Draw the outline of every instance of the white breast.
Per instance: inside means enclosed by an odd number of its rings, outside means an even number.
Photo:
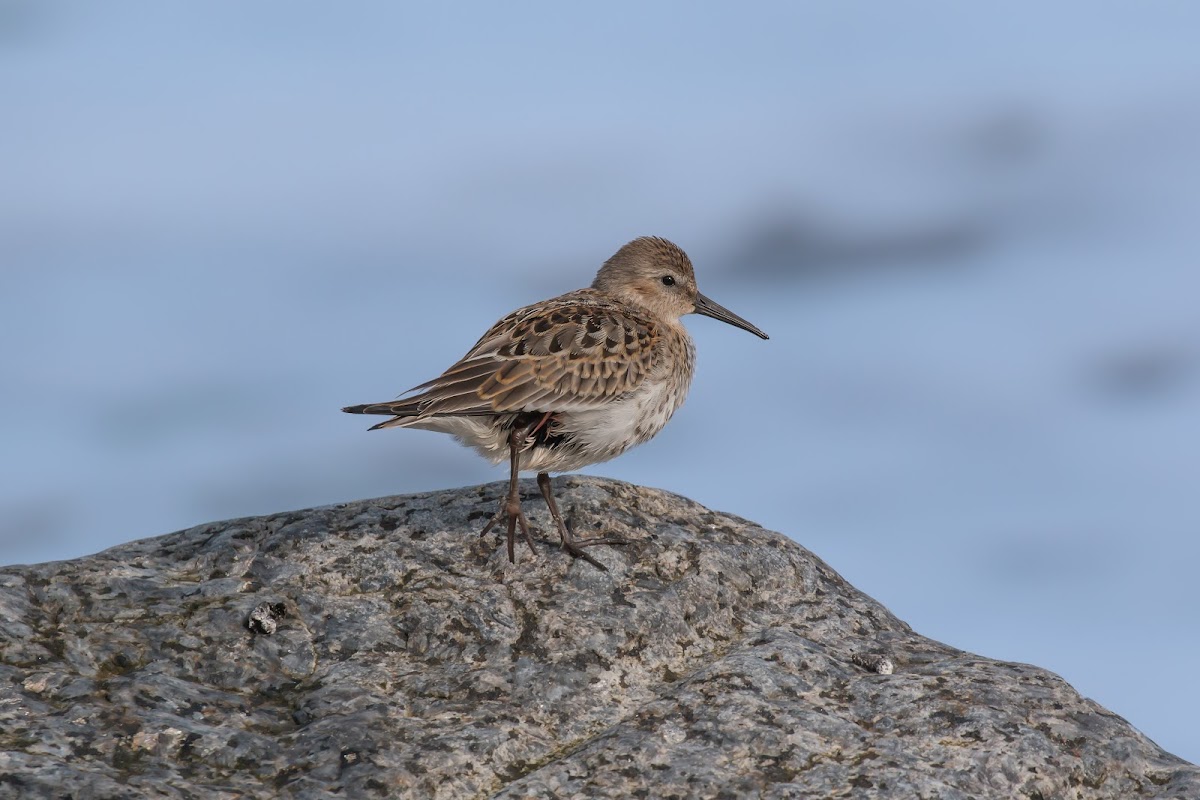
[[[659,432],[682,403],[684,394],[669,382],[664,381],[656,384],[645,385],[630,397],[599,410],[573,414],[571,423],[576,431],[576,438],[585,443],[596,455],[605,454],[605,458],[610,458],[633,446],[645,442]]]
[[[560,428],[579,446],[575,454],[561,453],[559,463],[547,464],[543,468],[554,471],[569,471],[613,458],[632,447],[647,441],[659,432],[683,403],[691,381],[691,368],[684,370],[665,370],[649,377],[635,392],[600,409],[573,412],[560,415]]]

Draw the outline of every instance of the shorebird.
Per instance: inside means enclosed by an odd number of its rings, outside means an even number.
[[[616,538],[575,539],[560,514],[551,489],[549,472],[568,472],[615,457],[655,436],[683,403],[693,376],[696,347],[679,318],[691,312],[715,318],[767,339],[765,332],[698,292],[691,261],[681,248],[664,238],[642,237],[627,243],[601,266],[591,286],[521,308],[495,323],[463,357],[441,375],[410,390],[394,401],[343,407],[347,413],[388,415],[393,417],[370,428],[414,428],[449,433],[497,465],[507,457],[511,466],[508,492],[480,535],[506,519],[508,558],[515,563],[515,530],[518,525],[532,552],[537,555],[518,493],[520,471],[537,471],[537,483],[559,532],[563,549],[603,570],[604,566],[582,550],[586,547],[626,543]]]

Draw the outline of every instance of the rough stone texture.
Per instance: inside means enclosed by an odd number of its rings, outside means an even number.
[[[0,796],[28,798],[623,797],[1200,798],[1200,769],[1162,751],[1130,726],[1043,669],[978,657],[921,637],[787,538],[667,493],[599,479],[556,480],[561,506],[581,536],[603,529],[631,540],[627,548],[596,548],[609,573],[570,559],[549,544],[552,527],[532,484],[523,488],[542,552],[508,565],[499,539],[474,535],[498,504],[501,484],[222,522],[132,543],[81,560],[0,569]],[[878,674],[879,656],[890,656],[895,674]]]

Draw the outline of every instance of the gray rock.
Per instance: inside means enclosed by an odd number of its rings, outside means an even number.
[[[605,530],[630,540],[629,546],[595,548],[609,572],[572,560],[551,545],[552,526],[532,484],[524,488],[541,553],[509,566],[500,539],[475,535],[497,505],[503,484],[355,503],[214,524],[118,547],[84,560],[0,569],[0,796],[28,798],[712,797],[1081,798],[1200,797],[1200,769],[1164,752],[1118,716],[1079,695],[1059,677],[1032,666],[988,660],[921,637],[803,548],[779,535],[664,492],[598,479],[556,480],[560,503],[579,535]]]

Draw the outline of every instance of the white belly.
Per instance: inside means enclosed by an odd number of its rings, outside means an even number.
[[[523,458],[522,467],[528,469],[559,471],[571,471],[587,465],[606,461],[655,436],[666,424],[685,399],[689,380],[648,381],[630,396],[599,409],[560,414],[559,431],[569,435],[576,447],[560,452],[531,453],[530,465],[526,466]]]

